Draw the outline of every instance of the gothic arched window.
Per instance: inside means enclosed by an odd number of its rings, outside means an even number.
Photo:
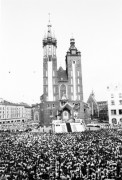
[[[66,87],[63,83],[60,87],[60,97],[62,100],[62,97],[66,97]]]

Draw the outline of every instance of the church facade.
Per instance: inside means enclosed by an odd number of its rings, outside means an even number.
[[[76,118],[83,119],[84,117],[84,110],[83,95],[82,74],[81,53],[76,47],[75,44],[75,39],[73,38],[70,39],[70,45],[69,49],[66,53],[65,60],[66,69],[65,70],[61,67],[57,68],[57,56],[56,52],[57,46],[57,41],[55,37],[53,37],[51,30],[51,25],[49,20],[47,35],[44,37],[43,42],[43,94],[41,97],[40,112],[41,120],[41,124],[47,126],[51,124],[52,120],[60,119],[64,121],[68,121],[71,120],[75,121]]]

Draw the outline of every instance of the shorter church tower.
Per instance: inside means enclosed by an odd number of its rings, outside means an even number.
[[[68,76],[68,99],[75,101],[83,101],[83,92],[82,81],[82,77],[81,60],[81,55],[80,50],[79,52],[75,46],[75,42],[74,38],[71,38],[70,41],[70,46],[69,50],[66,55],[66,72]]]

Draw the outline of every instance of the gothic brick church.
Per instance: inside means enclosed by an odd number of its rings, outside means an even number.
[[[65,59],[66,68],[65,70],[61,67],[60,66],[58,70],[57,68],[57,56],[56,52],[57,46],[57,42],[56,38],[52,36],[51,29],[51,25],[49,20],[47,35],[44,37],[43,42],[43,94],[41,97],[40,111],[41,119],[41,124],[47,126],[51,124],[52,120],[61,119],[66,122],[72,120],[76,121],[75,120],[76,118],[83,119],[84,117],[84,110],[83,95],[82,74],[81,56],[81,52],[76,48],[75,43],[75,39],[73,38],[70,39],[70,45],[69,49],[66,54]]]

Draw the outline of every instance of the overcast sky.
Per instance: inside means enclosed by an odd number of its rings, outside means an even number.
[[[106,97],[107,86],[112,83],[122,82],[122,0],[1,0],[1,5],[0,9],[1,13],[1,29],[0,66],[0,97],[9,101],[16,102],[25,102],[30,104],[33,103],[40,102],[40,97],[43,92],[43,81],[42,83],[43,76],[42,72],[43,56],[42,40],[47,29],[48,19],[48,13],[51,14],[52,31],[55,32],[55,36],[57,39],[57,56],[58,66],[62,65],[65,69],[65,56],[70,44],[70,39],[73,33],[75,40],[77,49],[81,51],[82,57],[81,59],[82,63],[82,69],[84,100],[86,102],[90,93],[93,89],[97,101],[102,100],[107,100]]]

